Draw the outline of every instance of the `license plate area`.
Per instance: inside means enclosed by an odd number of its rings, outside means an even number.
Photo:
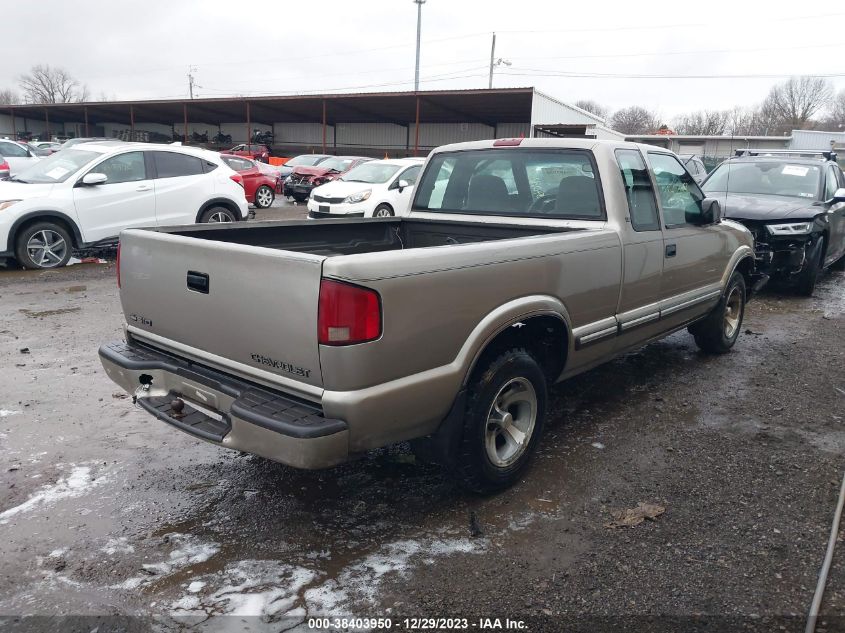
[[[322,213],[330,213],[330,206],[328,205],[319,205],[318,210]]]

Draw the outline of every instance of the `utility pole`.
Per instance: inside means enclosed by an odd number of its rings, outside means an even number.
[[[492,38],[492,42],[490,60],[489,77],[489,81],[488,88],[492,89],[493,79],[494,61],[495,55],[496,39],[496,35],[493,31]]]
[[[417,31],[416,48],[415,81],[414,86],[415,93],[419,91],[420,65],[420,55],[421,33],[421,12],[422,6],[427,0],[412,0],[418,7]]]
[[[198,69],[194,66],[189,66],[189,70],[187,75],[189,83],[189,93],[190,99],[194,99],[194,94],[193,90],[195,85],[195,79],[193,74]]]

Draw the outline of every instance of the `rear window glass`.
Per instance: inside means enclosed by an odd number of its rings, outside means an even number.
[[[578,150],[535,150],[493,149],[437,154],[432,158],[420,181],[413,206],[416,210],[451,213],[584,219],[601,219],[605,218],[599,184],[590,152]]]
[[[154,152],[155,165],[158,178],[166,178],[195,175],[203,173],[202,159],[196,157],[174,152]]]

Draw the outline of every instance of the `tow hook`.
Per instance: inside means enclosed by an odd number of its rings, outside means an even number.
[[[185,404],[183,400],[177,397],[172,400],[170,404],[171,408],[171,417],[178,419],[182,418],[187,414],[183,413]]]

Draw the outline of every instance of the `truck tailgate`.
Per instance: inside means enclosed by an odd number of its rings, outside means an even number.
[[[188,356],[199,362],[263,382],[282,385],[307,398],[319,399],[322,384],[317,336],[318,301],[323,256],[208,240],[144,230],[130,230],[122,233],[120,254],[121,302],[130,332],[138,339]]]

